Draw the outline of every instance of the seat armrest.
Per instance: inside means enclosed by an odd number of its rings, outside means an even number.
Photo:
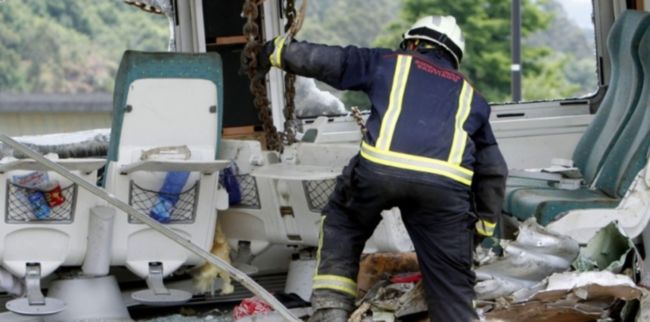
[[[510,169],[508,172],[508,176],[513,177],[542,180],[546,181],[559,182],[563,179],[562,174],[556,173],[550,173],[544,172],[532,171],[517,169]]]
[[[120,174],[125,175],[139,171],[163,171],[161,172],[177,171],[200,172],[206,174],[211,174],[227,167],[230,165],[230,161],[226,160],[203,161],[191,160],[145,160],[123,165],[120,166]]]
[[[285,180],[294,180],[298,181],[305,180],[320,180],[335,179],[341,172],[343,168],[335,167],[313,166],[305,165],[273,164],[254,169],[251,173],[251,176],[255,177]]]
[[[53,161],[71,171],[79,171],[86,174],[97,170],[106,164],[106,160],[97,158],[89,159],[60,159]],[[22,170],[45,171],[50,169],[32,159],[17,159],[19,160],[14,160],[4,163],[0,163],[0,173],[3,173],[14,170]]]
[[[574,163],[573,160],[569,159],[557,158],[553,158],[551,161],[551,166],[556,166],[568,168],[574,167]]]
[[[515,169],[511,169],[508,174],[510,178],[511,177],[528,179],[544,181],[548,182],[553,187],[564,190],[575,190],[581,187],[583,182],[582,178],[567,178],[561,173],[538,172],[532,171],[523,170]]]
[[[544,168],[540,171],[547,173],[560,174],[563,178],[570,179],[582,179],[583,177],[579,169],[575,167],[553,166],[546,168]]]

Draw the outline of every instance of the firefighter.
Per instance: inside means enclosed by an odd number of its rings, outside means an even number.
[[[265,73],[271,65],[291,73],[320,80],[338,89],[364,91],[372,103],[366,135],[361,144],[360,153],[351,160],[337,179],[336,187],[322,215],[317,270],[314,276],[312,303],[314,310],[311,321],[346,321],[353,308],[357,290],[356,280],[361,252],[380,220],[382,210],[399,207],[405,225],[414,244],[423,278],[431,321],[472,321],[478,319],[473,306],[475,277],[472,268],[473,234],[492,236],[501,211],[507,168],[489,124],[490,106],[458,70],[464,51],[464,38],[455,18],[450,16],[429,16],[419,20],[404,34],[399,50],[329,46],[297,41],[287,43],[285,37],[278,37],[264,45],[259,60]]]

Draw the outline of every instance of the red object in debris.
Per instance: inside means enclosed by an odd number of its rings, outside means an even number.
[[[412,273],[398,274],[391,277],[390,281],[393,283],[415,283],[419,282],[422,278],[422,276],[420,272],[416,272]]]
[[[233,315],[233,321],[236,321],[248,316],[254,316],[260,314],[268,313],[272,311],[271,306],[264,301],[256,297],[244,299],[240,304],[234,307],[232,315]]]
[[[51,207],[55,207],[60,205],[64,203],[65,199],[62,193],[62,191],[61,187],[57,184],[55,186],[51,188],[44,192],[45,197],[49,206]]]

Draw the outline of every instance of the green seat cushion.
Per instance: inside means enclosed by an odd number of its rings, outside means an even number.
[[[521,188],[512,192],[511,197],[507,199],[508,203],[508,212],[517,218],[523,220],[535,216],[539,224],[546,225],[553,221],[561,214],[574,209],[603,208],[613,208],[617,206],[620,200],[610,197],[599,191],[582,188],[575,190],[568,190],[537,188]]]
[[[510,213],[509,206],[510,203],[508,202],[512,195],[512,193],[522,188],[551,188],[548,181],[544,180],[529,178],[517,177],[508,177],[506,182],[505,197],[503,203],[503,210],[508,213]]]

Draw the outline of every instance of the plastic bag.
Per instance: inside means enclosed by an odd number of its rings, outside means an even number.
[[[229,205],[235,205],[241,203],[241,194],[240,185],[237,179],[236,174],[237,169],[233,163],[230,167],[223,169],[223,183],[225,188],[228,193],[229,197]]]
[[[233,309],[233,322],[249,316],[254,316],[260,314],[268,313],[272,311],[271,306],[264,301],[256,297],[245,299]]]

